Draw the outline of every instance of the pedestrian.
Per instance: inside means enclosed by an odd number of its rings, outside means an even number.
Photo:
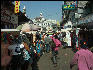
[[[29,38],[30,35],[28,34],[24,34],[26,33],[22,34],[22,42],[24,46],[24,48],[22,52],[23,53],[22,56],[23,54],[23,59],[24,59],[23,63],[21,67],[23,67],[20,69],[25,70],[33,68],[31,66],[33,62],[33,55],[32,57],[33,51],[32,53],[33,50],[31,40],[30,38],[32,37]],[[29,42],[29,40],[30,40],[30,41]]]
[[[44,40],[45,45],[45,49],[48,54],[50,51],[50,47],[49,42],[50,44],[51,39],[48,34],[47,34]]]
[[[42,56],[44,51],[44,49],[43,40],[40,40],[40,48],[41,46],[40,56]]]
[[[70,67],[72,70],[72,68],[76,63],[78,66],[78,70],[93,70],[93,53],[92,52],[88,50],[88,48],[86,40],[83,40],[79,43],[81,43],[81,47],[79,51],[76,52],[73,58],[70,63]]]
[[[37,31],[36,34],[36,39],[40,39],[39,31]]]
[[[58,54],[58,47],[61,46],[61,42],[58,39],[57,35],[54,34],[53,36],[50,37],[52,39],[52,43],[51,44],[52,44],[51,46],[52,46],[52,55],[53,55],[53,62],[54,64],[57,64],[57,61],[56,58]],[[52,43],[53,43],[53,44]]]
[[[41,50],[40,43],[41,45],[40,40],[37,40],[36,43],[36,49],[38,57],[40,57],[40,52]]]
[[[20,61],[21,55],[21,49],[25,46],[19,42],[17,38],[15,38],[11,40],[11,44],[8,48],[8,51],[11,53],[8,53],[12,56],[11,65],[11,70],[17,70],[21,68],[21,62],[20,64],[21,59]]]

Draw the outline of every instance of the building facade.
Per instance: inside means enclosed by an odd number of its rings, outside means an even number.
[[[37,17],[33,19],[33,21],[34,25],[38,25],[39,26],[43,29],[48,31],[49,29],[53,29],[52,25],[56,24],[56,20],[52,20],[50,19],[46,20],[43,16],[41,12],[40,14],[40,17]]]
[[[77,1],[77,4],[75,5],[77,5],[74,10],[63,10],[62,16],[63,14],[63,19],[62,22],[64,23],[61,23],[65,25],[68,21],[71,21],[73,25],[73,27],[77,28],[75,27],[83,28],[81,27],[86,28],[92,28],[93,24],[93,5],[91,1]],[[64,1],[64,5],[74,5],[72,4],[76,1]]]
[[[15,29],[18,25],[18,15],[14,13],[14,3],[13,5],[11,1],[2,1],[1,6],[1,29]]]
[[[93,47],[92,42],[93,44],[92,36],[93,38],[93,3],[92,5],[93,2],[91,1],[77,1],[77,7],[76,5],[75,9],[71,10],[71,9],[66,10],[68,9],[62,10],[63,12],[63,18],[62,23],[64,27],[68,22],[69,20],[72,24],[72,30],[71,35],[72,39],[71,37],[72,41],[72,44],[76,46],[75,47],[77,47],[78,44],[78,48],[79,47],[80,47],[79,43],[80,45],[80,40],[82,39],[86,39],[88,43],[89,48],[90,47]],[[65,0],[64,5],[68,5],[68,4],[72,5],[71,2],[74,3],[71,1],[66,1]],[[75,37],[74,39],[75,36],[77,38],[77,42],[76,43],[77,45],[75,45],[73,39],[74,41]]]

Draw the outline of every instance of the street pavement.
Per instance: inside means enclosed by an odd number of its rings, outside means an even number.
[[[57,66],[56,66],[52,63],[51,56],[52,58],[52,53],[46,53],[42,56],[41,57],[37,64],[38,69],[36,70],[71,70],[70,68],[70,64],[69,64],[74,54],[74,53],[71,48],[69,48],[63,49],[61,46],[59,49],[59,52],[57,60]],[[77,65],[73,67],[72,70],[78,70],[77,69]]]

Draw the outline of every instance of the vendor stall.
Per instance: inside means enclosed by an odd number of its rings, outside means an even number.
[[[10,58],[8,57],[8,58],[5,58],[6,57],[8,56],[8,48],[11,42],[12,36],[15,36],[16,37],[18,36],[19,33],[21,32],[19,30],[16,30],[16,29],[1,29],[1,66],[6,66],[7,62],[9,62]],[[5,58],[5,61],[4,58]],[[6,60],[7,59],[7,61]],[[9,59],[8,58],[9,58]],[[3,62],[4,61],[4,62]],[[6,61],[6,62],[5,62]]]

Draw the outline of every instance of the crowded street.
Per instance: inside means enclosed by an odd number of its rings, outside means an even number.
[[[93,5],[91,1],[1,1],[1,70],[93,70]]]
[[[57,66],[53,65],[53,64],[51,60],[51,53],[47,54],[46,54],[40,58],[39,62],[38,63],[38,69],[36,70],[70,70],[69,62],[72,58],[74,54],[75,53],[73,53],[71,48],[64,49],[60,48],[57,60],[58,63]],[[76,66],[71,70],[76,70],[77,68],[77,66]],[[47,56],[47,57],[46,58],[46,56]]]

